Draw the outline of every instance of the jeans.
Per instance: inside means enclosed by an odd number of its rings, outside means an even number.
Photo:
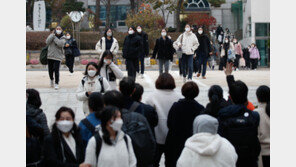
[[[139,57],[139,61],[137,65],[137,70],[138,74],[140,71],[140,67],[139,62],[141,62],[141,74],[144,74],[145,67],[144,64],[145,66],[144,61],[144,55]]]
[[[161,59],[158,60],[159,68],[159,74],[160,76],[163,72],[163,65],[165,69],[165,73],[168,73],[169,69],[169,60]]]
[[[128,74],[129,77],[133,78],[134,82],[136,79],[136,68],[138,63],[139,65],[138,59],[127,59],[126,62],[126,67]]]
[[[59,82],[59,71],[61,62],[57,60],[54,60],[48,59],[48,70],[50,79],[52,80],[54,79],[53,74],[54,72],[55,74],[55,83],[58,84]]]
[[[204,54],[206,53],[202,53],[202,52],[198,54],[198,71],[199,75],[201,72],[201,68],[203,68],[202,72],[202,76],[205,76],[207,67],[207,61],[208,59],[206,55]]]
[[[74,63],[74,56],[72,55],[67,55],[65,56],[66,58],[66,65],[69,69],[70,73],[71,73],[75,72],[73,71]]]
[[[192,79],[193,67],[193,55],[189,55],[183,54],[182,57],[182,71],[183,69],[182,73],[184,78],[186,78],[187,72],[188,69],[188,79]]]

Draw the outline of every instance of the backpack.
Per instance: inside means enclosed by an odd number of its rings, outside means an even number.
[[[105,91],[103,81],[103,77],[99,77],[98,79],[101,85],[101,89],[100,93],[104,93]],[[82,82],[82,86],[84,86],[85,82],[85,78],[87,77],[84,77],[81,82]]]
[[[155,140],[151,131],[148,123],[146,123],[138,119],[141,117],[145,118],[144,120],[146,120],[146,118],[145,117],[138,113],[132,112],[125,109],[123,109],[122,120],[123,118],[124,123],[122,129],[125,133],[129,135],[132,141],[134,151],[139,165],[146,165],[153,164],[156,145]]]
[[[129,110],[131,112],[135,112],[136,110],[140,105],[140,103],[135,101],[134,101],[130,107]],[[144,112],[142,108],[140,115],[141,113],[144,117]]]
[[[92,136],[94,136],[96,131],[95,125],[94,127],[87,118],[85,118],[82,120],[80,121],[85,125],[87,129],[89,129],[92,134]]]
[[[47,59],[48,50],[48,46],[45,47],[41,50],[40,57],[39,59],[41,64],[46,65],[48,64]]]

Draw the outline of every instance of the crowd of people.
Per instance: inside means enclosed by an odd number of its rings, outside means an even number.
[[[46,116],[41,108],[42,103],[40,97],[39,92],[34,89],[27,89],[26,94],[27,99],[26,114],[26,148],[27,167],[49,167],[58,166],[97,167],[101,166],[116,167],[158,167],[163,153],[166,167],[186,167],[191,166],[214,167],[218,166],[225,167],[258,167],[259,156],[262,156],[263,167],[269,167],[270,159],[270,87],[263,85],[257,89],[256,94],[259,104],[258,108],[252,108],[248,99],[248,87],[244,82],[235,80],[232,74],[235,64],[227,62],[225,72],[229,90],[229,99],[223,99],[223,89],[218,85],[212,85],[208,92],[209,103],[205,106],[201,105],[196,99],[199,94],[199,87],[195,82],[189,81],[185,82],[181,88],[182,96],[176,90],[175,79],[168,73],[161,73],[155,82],[155,90],[142,102],[142,96],[145,89],[131,77],[124,77],[120,72],[116,72],[117,66],[112,67],[115,78],[120,80],[118,88],[109,84],[110,79],[108,70],[103,70],[105,65],[90,63],[86,66],[85,76],[79,84],[77,91],[77,99],[83,101],[83,110],[86,116],[78,125],[74,124],[75,114],[70,106],[59,108],[55,115],[55,122],[48,128]],[[112,51],[104,51],[101,62],[112,62]],[[107,76],[102,78],[103,73]]]

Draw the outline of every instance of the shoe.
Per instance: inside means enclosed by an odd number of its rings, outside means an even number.
[[[58,90],[59,89],[59,85],[57,84],[55,84],[54,87],[55,90]]]
[[[70,73],[69,76],[73,76],[74,73]]]
[[[187,79],[187,83],[188,82],[192,81],[192,79]]]
[[[186,77],[183,77],[183,83],[186,83]]]
[[[205,75],[204,77],[203,75],[202,79],[206,79]]]
[[[50,87],[53,88],[54,86],[54,80],[50,80]]]
[[[202,74],[198,73],[197,76],[198,77]]]

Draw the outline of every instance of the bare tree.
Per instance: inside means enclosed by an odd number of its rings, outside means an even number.
[[[136,7],[135,0],[130,0],[130,3],[132,14],[135,14],[135,9]]]
[[[116,4],[118,1],[119,0],[101,0],[101,1],[106,8],[106,22],[105,26],[108,27],[110,27],[110,21],[111,23],[110,16],[111,6]]]
[[[177,27],[176,31],[179,32],[180,30],[180,13],[183,8],[183,4],[184,0],[178,0],[177,7],[175,14],[176,22],[176,29]]]
[[[100,22],[100,4],[101,0],[96,0],[96,5],[95,20],[94,22],[95,26],[94,24],[95,30],[99,31],[97,30],[99,30]]]

